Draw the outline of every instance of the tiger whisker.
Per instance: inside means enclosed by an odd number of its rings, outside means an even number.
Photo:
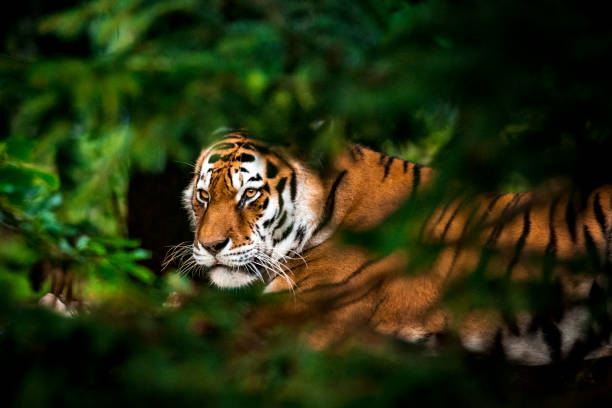
[[[281,269],[283,269],[290,273],[292,272],[290,268],[289,268],[285,265],[279,261],[266,255],[268,261],[276,265]]]
[[[286,255],[283,255],[279,253],[274,249],[272,249],[273,254],[279,257],[282,261],[291,260],[295,260],[299,259],[303,262],[306,267],[308,267],[308,263],[307,263],[306,259],[297,252],[292,250],[288,250],[288,251],[293,253],[297,256],[295,257],[289,256],[285,254]]]
[[[291,273],[290,269],[281,263],[262,252],[261,251],[258,255],[257,259],[265,264],[269,269],[275,273],[275,275],[280,276],[285,280],[295,295],[294,289],[296,286],[295,282],[293,281],[285,271]]]
[[[246,264],[245,267],[250,271],[252,270],[258,277],[261,282],[264,283],[265,283],[263,277],[260,272],[254,265],[250,264]]]
[[[271,265],[263,265],[257,262],[258,261],[253,261],[253,264],[254,263],[265,268],[267,272],[272,271],[276,277],[277,276],[278,276],[282,278],[286,281],[294,296],[295,296],[295,292],[294,290],[295,284],[291,278],[283,271],[270,266]]]
[[[191,245],[186,242],[184,242],[176,245],[170,246],[169,245],[169,249],[166,254],[162,263],[162,270],[167,268],[173,262],[178,259],[182,260],[185,256],[189,255],[191,249]]]
[[[179,266],[178,270],[180,275],[183,276],[187,276],[187,274],[191,274],[194,270],[198,271],[199,276],[201,276],[202,270],[203,268],[198,264],[197,263],[193,257],[188,258],[185,262],[184,257],[180,260],[182,261]]]

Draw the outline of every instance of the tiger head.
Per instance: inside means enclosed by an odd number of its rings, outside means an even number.
[[[194,178],[184,193],[184,204],[189,212],[194,232],[192,255],[196,264],[206,270],[211,281],[220,288],[228,288],[244,286],[258,280],[266,282],[284,273],[282,263],[285,258],[300,252],[312,234],[319,214],[314,210],[317,206],[317,193],[321,188],[306,168],[297,161],[275,152],[256,141],[237,134],[230,134],[221,141],[202,151],[196,163]]]

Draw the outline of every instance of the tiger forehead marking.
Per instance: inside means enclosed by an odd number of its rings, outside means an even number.
[[[209,276],[214,283],[221,287],[243,286],[257,279],[267,282],[277,274],[284,274],[280,261],[290,252],[300,250],[311,233],[310,225],[315,223],[312,207],[300,186],[300,180],[305,180],[305,169],[298,163],[290,160],[255,141],[239,135],[232,135],[202,151],[197,163],[193,181],[184,193],[185,203],[190,213],[195,234],[193,248],[195,262],[209,269]]]
[[[253,150],[254,146],[249,143],[237,143],[223,142],[213,146],[210,150],[203,158],[198,174],[199,174],[198,187],[207,188],[214,182],[216,185],[220,180],[225,188],[231,191],[237,191],[247,183],[254,182],[263,181],[263,168],[262,164],[266,159],[261,157],[257,152]]]

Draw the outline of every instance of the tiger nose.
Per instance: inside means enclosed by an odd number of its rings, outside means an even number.
[[[212,241],[205,243],[200,244],[209,252],[213,255],[215,255],[219,252],[228,244],[229,240],[229,238],[224,239],[226,240],[220,240]]]

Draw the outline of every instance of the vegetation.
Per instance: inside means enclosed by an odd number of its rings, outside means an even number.
[[[159,267],[167,246],[189,239],[190,233],[178,199],[199,150],[227,130],[245,128],[255,137],[276,144],[295,145],[313,165],[321,165],[350,141],[436,167],[441,175],[435,190],[436,198],[462,193],[532,189],[550,180],[562,180],[580,191],[611,181],[608,156],[612,148],[612,83],[606,61],[612,42],[608,14],[595,3],[511,0],[489,1],[319,0],[315,1],[175,0],[66,0],[58,1],[26,0],[5,11],[1,31],[0,73],[0,365],[7,374],[3,386],[5,406],[107,406],[111,404],[258,406],[353,406],[414,404],[493,405],[539,404],[572,406],[610,399],[611,367],[609,359],[554,367],[526,368],[465,354],[453,341],[434,357],[417,348],[392,341],[372,348],[349,341],[341,349],[318,353],[305,346],[296,330],[282,326],[245,347],[247,313],[261,304],[275,300],[259,297],[260,287],[228,293],[205,289],[182,309],[161,307],[172,290],[189,290],[190,279]],[[384,253],[410,245],[416,260],[428,250],[392,228],[412,231],[421,211],[407,206],[390,222],[364,236],[346,237]],[[84,298],[96,300],[71,319],[36,307],[39,298],[50,291],[53,274],[77,276]],[[448,301],[459,308],[471,301],[532,304],[539,293],[497,291],[477,280]],[[602,271],[585,261],[574,268]]]

